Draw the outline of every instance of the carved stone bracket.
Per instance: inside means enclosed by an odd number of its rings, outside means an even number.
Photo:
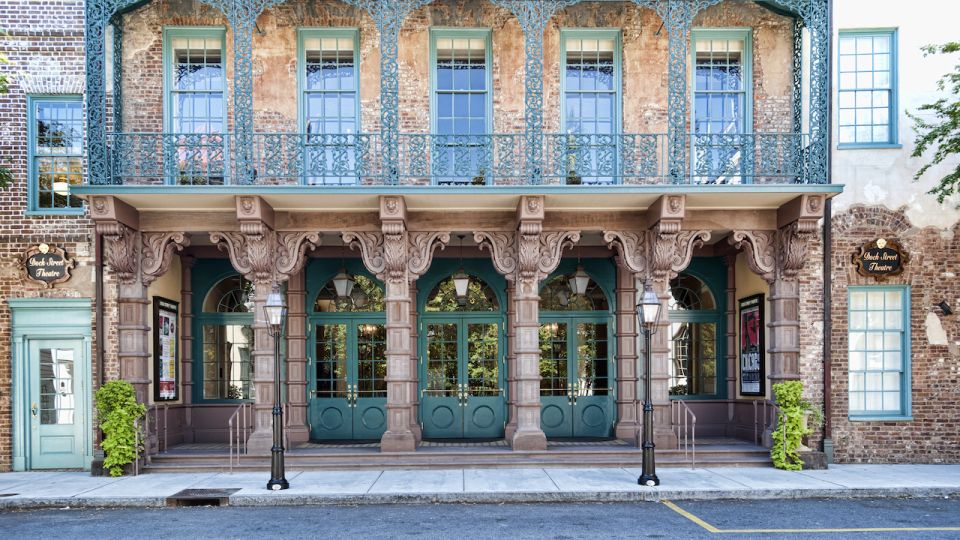
[[[249,227],[247,232],[210,232],[211,241],[228,254],[234,268],[253,283],[267,283],[284,281],[304,267],[306,253],[315,249],[320,245],[321,239],[319,232],[276,232],[264,227],[259,228]]]
[[[777,235],[775,231],[733,231],[727,241],[737,249],[743,249],[747,256],[746,261],[749,268],[769,283],[775,279],[777,266],[777,254],[776,249]]]
[[[747,263],[749,268],[770,284],[780,278],[792,279],[796,277],[805,264],[809,242],[814,233],[815,225],[811,226],[809,221],[796,221],[782,227],[775,231],[733,231],[728,240],[730,244],[739,249],[743,249],[747,255]]]
[[[476,232],[474,235],[474,240],[478,245],[481,252],[486,246],[491,252],[492,262],[496,270],[509,281],[514,281],[518,265],[516,245],[517,234],[513,233],[491,232]]]
[[[419,232],[407,233],[401,227],[400,232],[360,232],[346,231],[342,233],[343,242],[353,249],[359,249],[366,268],[382,281],[413,281],[425,272],[430,266],[436,248],[444,249],[450,238],[449,232]]]
[[[104,255],[105,261],[115,275],[119,282],[126,284],[134,283],[138,276],[138,267],[140,252],[140,242],[139,233],[133,229],[116,221],[96,222],[96,231],[103,236]]]
[[[711,238],[711,233],[707,230],[679,230],[679,224],[668,222],[659,222],[657,226],[645,232],[627,231],[604,231],[604,240],[610,249],[615,249],[627,267],[637,275],[659,281],[668,281],[688,266],[693,255],[693,251]],[[669,226],[660,226],[667,223]]]
[[[142,239],[141,280],[146,286],[167,272],[170,266],[174,252],[180,252],[186,247],[190,245],[190,239],[188,234],[181,232],[164,233],[153,232],[141,234]]]

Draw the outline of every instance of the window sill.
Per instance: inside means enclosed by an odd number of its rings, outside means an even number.
[[[896,143],[862,143],[858,144],[837,144],[837,150],[877,149],[901,149],[904,145]]]
[[[903,421],[913,421],[912,415],[895,415],[889,416],[879,415],[875,416],[865,415],[849,415],[848,420],[855,422],[889,422],[894,421],[898,422]]]
[[[60,217],[79,216],[83,216],[85,212],[84,208],[76,210],[29,210],[22,213],[26,217]]]

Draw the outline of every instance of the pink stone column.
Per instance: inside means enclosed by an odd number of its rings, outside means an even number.
[[[617,336],[616,382],[617,396],[616,400],[617,414],[617,422],[615,426],[615,437],[635,443],[639,432],[639,422],[637,416],[638,378],[637,374],[638,356],[637,352],[638,342],[638,331],[636,311],[636,276],[617,258],[617,285],[616,289],[617,301],[616,324]]]
[[[412,282],[410,286],[410,367],[409,367],[412,378],[410,383],[409,394],[412,400],[411,405],[411,423],[410,427],[418,445],[422,438],[422,431],[421,426],[418,420],[419,404],[419,391],[418,393],[419,382],[418,328],[417,313],[417,291],[416,282]]]
[[[548,445],[540,424],[541,405],[540,400],[540,379],[539,362],[540,358],[539,337],[539,305],[538,282],[535,278],[518,280],[514,302],[516,312],[515,317],[515,402],[517,426],[510,443],[514,450],[545,450]]]
[[[417,440],[410,426],[415,420],[412,411],[413,397],[410,391],[411,385],[416,382],[410,368],[411,317],[410,287],[405,275],[399,279],[387,279],[386,284],[386,326],[387,340],[386,344],[387,376],[387,429],[381,440],[381,452],[413,452],[416,448]]]
[[[253,406],[254,430],[247,442],[249,454],[268,455],[272,445],[272,410],[274,399],[274,345],[265,319],[264,308],[268,296],[272,289],[273,284],[269,281],[254,281],[254,322],[253,326],[254,342],[252,357],[254,369],[253,380],[254,402]]]
[[[150,358],[148,341],[150,333],[148,314],[149,301],[147,297],[147,286],[138,279],[131,283],[120,283],[118,290],[118,358],[121,379],[130,382],[133,386],[139,403],[147,404],[151,402],[149,391],[150,376],[149,371]]]
[[[514,302],[515,292],[515,287],[512,281],[508,281],[507,292],[507,315],[506,338],[507,345],[506,364],[506,373],[507,389],[508,421],[505,427],[505,436],[506,440],[512,440],[517,429],[516,384],[515,378],[516,364],[516,307]]]
[[[799,317],[799,280],[795,277],[778,277],[770,284],[770,321],[768,325],[770,330],[768,350],[771,362],[771,371],[769,377],[774,384],[781,382],[800,379],[799,368],[800,343],[799,334],[800,330]]]
[[[194,256],[181,256],[181,298],[180,313],[181,317],[180,328],[181,341],[180,348],[181,366],[180,370],[181,386],[181,399],[184,406],[184,419],[183,442],[189,443],[193,442],[192,410],[193,386],[194,386],[192,369],[193,361],[193,306],[192,271],[195,261]]]
[[[304,272],[300,271],[292,275],[287,282],[286,302],[288,307],[286,349],[286,378],[287,386],[286,399],[287,405],[284,409],[284,417],[286,424],[285,433],[290,444],[309,441],[309,430],[307,424],[307,405],[306,396],[307,392],[306,353],[307,340],[306,301],[304,286]]]
[[[669,305],[670,295],[669,282],[665,280],[653,280],[653,288],[661,301],[661,313],[660,322],[655,333],[651,337],[651,372],[652,400],[654,407],[654,444],[661,449],[671,449],[677,447],[677,441],[672,429],[672,421],[670,413],[669,384],[669,370],[671,339],[671,325],[669,319]]]

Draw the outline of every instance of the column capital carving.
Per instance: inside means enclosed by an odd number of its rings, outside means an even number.
[[[781,227],[775,231],[733,231],[728,240],[730,244],[746,253],[748,267],[766,281],[771,284],[778,279],[794,279],[802,269],[806,261],[807,250],[816,228],[816,221],[808,220],[798,220]]]
[[[382,281],[413,281],[425,272],[431,264],[434,252],[437,248],[444,249],[450,238],[450,232],[419,232],[409,233],[403,230],[402,223],[400,232],[363,232],[346,231],[342,233],[343,242],[353,249],[359,249],[366,268]],[[395,224],[391,224],[388,228],[392,230],[396,229]]]
[[[442,251],[450,241],[450,232],[415,232],[408,234],[409,245],[408,252],[408,263],[407,267],[410,274],[410,280],[413,281],[427,270],[431,264],[434,252],[439,247]]]
[[[125,284],[131,284],[136,281],[139,271],[140,245],[140,233],[118,221],[96,221],[96,232],[103,237],[104,258],[106,263],[119,281]]]
[[[603,231],[603,237],[604,241],[607,245],[608,249],[615,250],[619,258],[628,269],[635,274],[644,276],[648,274],[647,259],[647,238],[645,232],[623,231]]]
[[[649,231],[604,231],[604,240],[610,249],[615,249],[623,264],[638,276],[659,281],[667,281],[686,268],[689,264],[695,249],[711,238],[711,233],[707,230],[680,230],[680,220],[660,220]]]
[[[496,270],[510,282],[514,281],[518,265],[516,244],[517,234],[512,232],[507,233],[482,231],[474,233],[474,239],[481,251],[486,247],[490,250],[493,264]]]
[[[245,232],[210,232],[211,241],[228,254],[234,268],[253,283],[270,283],[284,281],[302,269],[307,253],[320,245],[321,238],[319,233],[298,231],[276,232],[268,228],[260,221],[260,226],[256,226],[256,222],[250,222],[252,226]]]
[[[190,245],[190,238],[188,234],[181,232],[149,232],[141,234],[142,238],[141,281],[148,286],[155,280],[167,272],[171,264],[174,251],[180,252]]]

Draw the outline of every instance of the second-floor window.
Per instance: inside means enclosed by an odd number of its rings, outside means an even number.
[[[879,145],[896,144],[895,72],[895,31],[862,32],[856,31],[839,32],[838,81],[838,142],[840,146]]]
[[[695,60],[694,103],[692,118],[693,130],[693,175],[699,182],[720,183],[739,183],[749,171],[753,148],[748,139],[741,136],[750,131],[751,115],[751,54],[750,31],[746,29],[717,30],[706,29],[693,32],[693,55]]]
[[[435,182],[447,184],[462,183],[486,183],[490,176],[491,157],[489,153],[491,146],[489,139],[491,110],[490,32],[486,30],[434,30],[431,34],[434,61],[433,96],[434,139],[432,147],[431,166]]]
[[[224,62],[225,30],[218,28],[168,28],[164,30],[165,50],[165,86],[167,90],[165,129],[161,147],[168,182],[180,184],[223,184],[228,174],[226,153],[229,147],[227,139],[226,81]]]
[[[572,30],[563,32],[562,77],[563,107],[563,133],[552,143],[562,146],[563,163],[554,164],[561,167],[558,173],[565,175],[568,183],[586,182],[591,183],[612,181],[617,174],[617,143],[615,136],[619,130],[619,34],[615,31],[583,31]]]
[[[81,199],[71,196],[69,187],[82,184],[83,174],[83,106],[80,96],[62,96],[58,97],[30,97],[28,101],[30,110],[30,122],[28,131],[30,156],[30,211],[63,213],[82,212],[83,204]]]
[[[355,184],[358,180],[357,146],[362,153],[367,142],[357,136],[359,130],[358,36],[355,29],[331,29],[327,30],[305,30],[301,31],[302,55],[302,116],[306,134],[305,159],[305,183],[313,185],[336,185]]]

